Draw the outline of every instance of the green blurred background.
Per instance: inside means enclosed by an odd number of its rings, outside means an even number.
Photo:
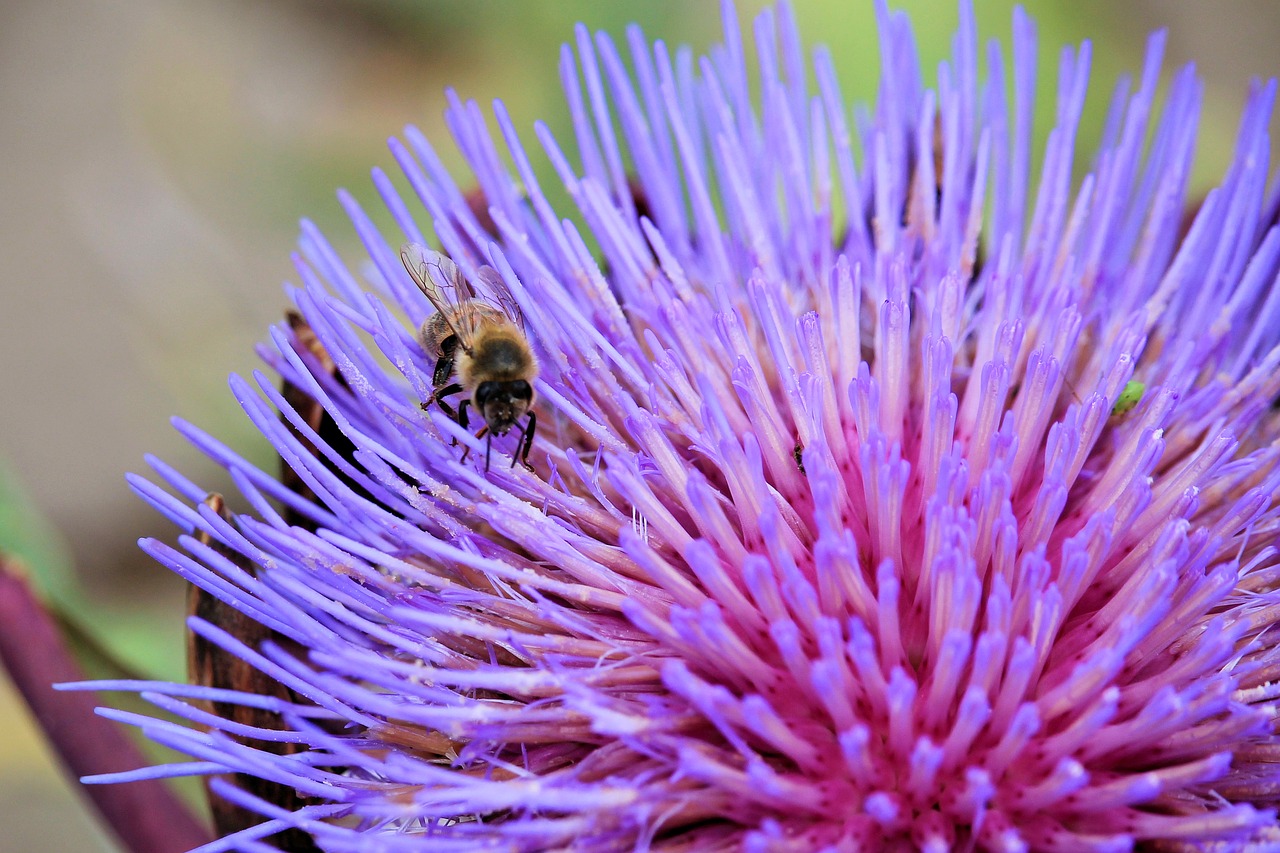
[[[134,668],[163,677],[181,677],[183,604],[181,584],[143,557],[134,543],[142,535],[172,536],[172,531],[128,492],[122,474],[143,469],[142,454],[153,451],[211,490],[230,490],[224,478],[173,434],[167,417],[182,414],[269,468],[270,456],[225,389],[226,374],[256,369],[252,346],[281,315],[297,219],[310,216],[354,259],[356,242],[332,194],[341,185],[375,208],[368,172],[373,164],[394,171],[383,140],[408,122],[417,123],[458,171],[440,119],[445,85],[485,103],[501,97],[523,133],[542,117],[572,150],[557,76],[558,48],[578,19],[619,36],[633,19],[651,36],[704,48],[718,37],[718,5],[686,2],[475,2],[435,0],[63,0],[10,0],[0,13],[0,90],[5,156],[0,166],[4,287],[0,311],[0,476],[0,549],[19,554],[48,596],[73,613]],[[1208,188],[1225,166],[1249,77],[1275,75],[1280,13],[1269,0],[1225,4],[1174,0],[1116,3],[1059,1],[1025,4],[1040,25],[1042,91],[1051,84],[1059,44],[1095,41],[1094,86],[1082,145],[1095,138],[1109,88],[1121,71],[1136,71],[1148,30],[1169,27],[1168,70],[1194,57],[1207,81],[1196,185]],[[6,679],[0,682],[0,853],[115,850],[57,769]],[[874,91],[878,61],[869,2],[798,0],[796,10],[806,43],[830,45],[848,97],[866,100]],[[926,69],[946,55],[957,8],[948,1],[892,3],[913,13]],[[978,2],[982,37],[1008,37],[1011,2]],[[738,4],[744,24],[764,3],[752,0]]]

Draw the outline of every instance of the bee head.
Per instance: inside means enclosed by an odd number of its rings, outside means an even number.
[[[524,380],[511,380],[507,381],[488,381],[480,383],[477,387],[474,396],[474,404],[482,414],[487,425],[493,434],[503,435],[510,430],[518,418],[527,413],[531,406],[533,393],[530,384]]]

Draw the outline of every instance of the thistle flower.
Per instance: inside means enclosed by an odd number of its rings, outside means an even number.
[[[629,31],[625,47],[580,28],[561,60],[578,156],[539,125],[535,155],[495,103],[496,137],[478,106],[453,97],[445,119],[484,198],[479,214],[417,129],[390,143],[413,197],[372,175],[399,232],[382,234],[349,195],[340,196],[368,253],[356,276],[312,225],[304,223],[293,300],[302,319],[274,329],[262,354],[274,374],[232,379],[234,395],[304,488],[291,489],[189,423],[177,429],[230,472],[246,510],[227,519],[205,504],[205,490],[153,459],[167,490],[135,478],[134,489],[187,531],[180,547],[144,542],[155,559],[259,624],[270,639],[248,642],[201,618],[190,629],[281,686],[271,695],[174,684],[115,683],[194,723],[191,728],[108,710],[195,761],[111,778],[226,772],[296,790],[307,804],[286,809],[218,780],[219,795],[267,820],[203,849],[259,849],[272,831],[303,830],[324,850],[1124,850],[1149,842],[1242,849],[1277,843],[1276,637],[1280,322],[1280,194],[1267,188],[1272,83],[1249,94],[1234,162],[1180,234],[1201,91],[1190,68],[1177,74],[1156,109],[1163,37],[1153,36],[1137,85],[1120,84],[1086,175],[1072,172],[1090,64],[1089,45],[1061,52],[1054,128],[1041,155],[1031,145],[1036,37],[1027,17],[1015,15],[1011,66],[992,44],[983,81],[969,7],[934,90],[925,86],[906,17],[878,7],[883,72],[874,110],[848,109],[824,51],[808,67],[786,5],[756,19],[752,60],[727,7],[725,42],[702,59]],[[491,451],[434,403],[433,361],[416,336],[432,310],[397,257],[403,242],[435,244],[472,281],[499,282],[519,309],[541,366],[530,471],[510,463],[519,436],[494,437]],[[554,210],[531,163],[545,155],[576,208]],[[269,712],[281,725],[260,727],[202,709],[198,700]],[[310,420],[275,388],[278,377],[324,411]]]

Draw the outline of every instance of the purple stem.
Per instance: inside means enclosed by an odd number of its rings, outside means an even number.
[[[65,645],[55,623],[13,564],[0,556],[0,659],[72,778],[144,766],[150,762],[118,726],[94,714],[99,701],[96,694],[85,692],[64,693],[53,690],[53,683],[81,681],[85,676]],[[164,783],[157,780],[120,785],[85,786],[81,788],[129,853],[181,853],[211,841],[211,834]]]

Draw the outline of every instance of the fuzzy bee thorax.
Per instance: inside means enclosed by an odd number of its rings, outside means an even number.
[[[456,369],[459,381],[468,389],[472,389],[482,381],[504,382],[524,379],[531,380],[536,374],[537,368],[534,356],[525,340],[515,328],[489,326],[482,329],[474,341],[471,352],[459,351],[456,358]]]

